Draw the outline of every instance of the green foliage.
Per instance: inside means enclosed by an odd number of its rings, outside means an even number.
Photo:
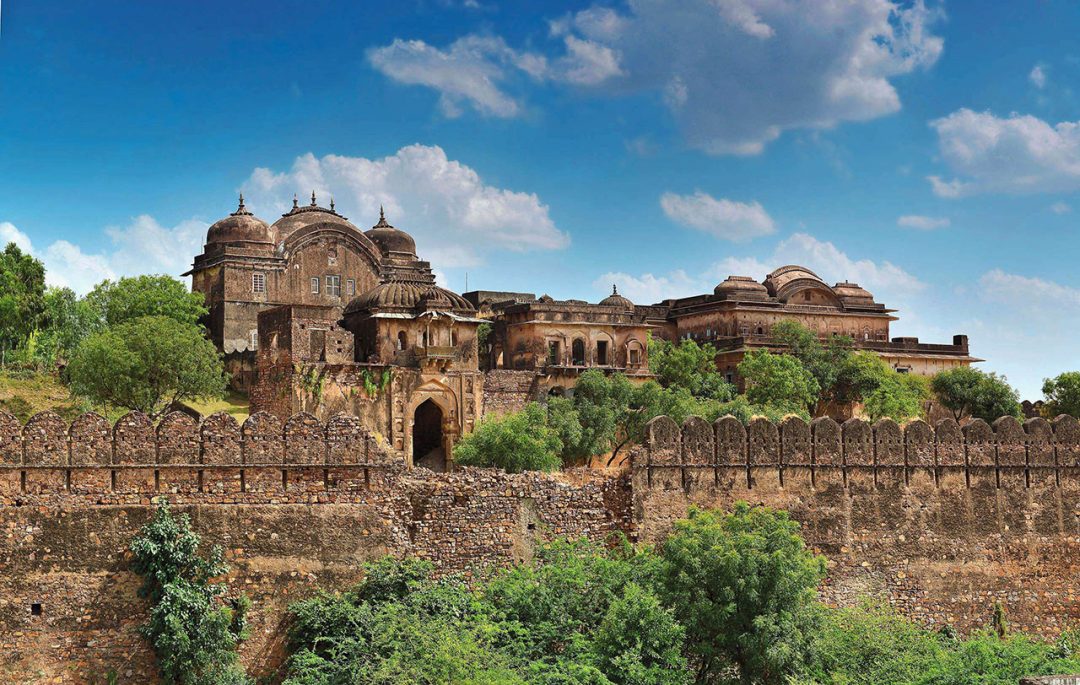
[[[853,340],[847,336],[831,336],[826,343],[822,343],[817,333],[807,328],[795,320],[785,320],[774,325],[770,332],[776,341],[787,348],[789,354],[799,360],[803,366],[816,379],[822,400],[850,401],[844,396],[843,383],[844,370],[853,353]]]
[[[783,410],[805,411],[816,403],[820,389],[819,383],[797,358],[789,355],[775,354],[763,349],[748,351],[738,368],[740,374],[747,382],[746,399],[754,404],[770,406]]]
[[[487,351],[488,346],[493,330],[492,323],[484,321],[477,326],[476,336],[478,349],[482,353]]]
[[[377,376],[369,369],[363,368],[360,374],[365,394],[369,397],[373,398],[378,396],[390,383],[392,379],[392,371],[389,367]]]
[[[738,502],[731,514],[692,509],[688,519],[676,522],[672,535],[662,545],[662,594],[687,630],[687,647],[697,668],[696,683],[720,682],[725,670],[735,666],[743,683],[782,683],[809,658],[812,635],[819,622],[815,603],[816,587],[825,575],[825,560],[808,552],[798,532],[798,525],[784,512]]]
[[[33,331],[38,328],[45,306],[44,265],[29,253],[25,253],[16,245],[10,242],[0,254],[0,353],[6,353],[24,344]]]
[[[148,599],[151,605],[149,621],[141,627],[142,634],[153,646],[163,682],[167,685],[238,685],[250,683],[237,663],[236,646],[246,635],[246,613],[249,606],[245,597],[225,600],[227,589],[223,584],[211,582],[213,578],[225,574],[227,567],[223,562],[221,549],[215,546],[205,558],[197,554],[200,542],[186,515],[174,517],[165,502],[130,544],[132,571],[144,578],[140,594]]]
[[[79,345],[68,368],[72,391],[100,404],[142,411],[153,417],[160,415],[172,402],[193,399],[219,398],[223,395],[227,382],[220,353],[195,325],[181,323],[163,316],[147,316],[128,321],[91,335]]]
[[[1051,379],[1045,379],[1042,388],[1045,403],[1044,407],[1049,417],[1065,414],[1080,417],[1080,372],[1074,371],[1063,373]]]
[[[623,374],[606,375],[598,370],[590,370],[583,373],[578,379],[571,402],[574,414],[555,421],[565,424],[575,415],[580,425],[580,433],[576,441],[572,439],[572,432],[564,434],[562,457],[565,463],[573,464],[586,462],[592,456],[602,454],[612,449],[620,437],[624,437],[627,423],[631,416],[635,388]],[[556,402],[555,411],[565,410],[567,406]]]
[[[630,581],[624,587],[622,596],[612,602],[596,633],[595,648],[600,670],[614,683],[621,685],[683,685],[689,681],[686,660],[682,653],[686,630],[676,622],[671,610],[662,606],[654,594]]]
[[[540,405],[531,402],[521,411],[482,420],[473,432],[463,437],[454,448],[454,459],[456,463],[467,466],[496,467],[514,473],[531,470],[553,471],[561,465],[560,453],[563,448],[559,434],[548,423],[546,410]]]
[[[1004,377],[969,367],[959,367],[936,374],[931,381],[931,388],[942,406],[950,410],[958,421],[967,416],[978,418],[991,422],[1001,416],[1022,417],[1017,391],[1009,385]]]
[[[687,390],[692,396],[722,401],[730,401],[736,394],[734,386],[726,381],[716,370],[716,360],[717,350],[710,344],[699,345],[693,340],[685,339],[675,343],[661,339],[649,338],[649,369],[663,388],[681,388]]]
[[[100,329],[100,322],[93,309],[85,300],[80,298],[69,288],[58,288],[52,287],[45,290],[41,332],[33,358],[46,367],[53,367],[60,361],[69,359],[83,339],[91,333]]]
[[[143,275],[132,277],[124,277],[114,282],[107,280],[97,285],[85,298],[87,305],[93,310],[103,326],[113,326],[142,317],[152,316],[170,318],[180,323],[194,325],[207,313],[203,294],[189,291],[182,281],[166,275]]]
[[[1022,636],[1002,638],[993,632],[977,632],[965,640],[957,640],[953,631],[930,632],[902,617],[886,605],[863,602],[857,607],[824,611],[822,624],[814,641],[815,657],[801,677],[792,681],[794,685],[1015,685],[1022,676],[1080,673],[1080,664],[1073,634],[1067,632],[1054,644]]]

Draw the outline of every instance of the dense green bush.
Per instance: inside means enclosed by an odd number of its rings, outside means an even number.
[[[560,456],[563,447],[557,431],[548,425],[547,414],[543,407],[531,402],[521,411],[482,420],[473,432],[463,437],[454,448],[454,462],[464,466],[497,467],[513,473],[531,470],[551,471],[559,468],[562,462]]]
[[[200,538],[192,529],[187,515],[173,516],[166,501],[130,544],[132,571],[144,578],[140,592],[150,603],[149,620],[140,630],[151,644],[157,657],[162,681],[167,685],[246,685],[250,682],[237,663],[236,646],[246,635],[247,600],[243,597],[227,599],[225,585],[211,580],[227,573],[220,547],[214,547],[206,558],[199,555]]]

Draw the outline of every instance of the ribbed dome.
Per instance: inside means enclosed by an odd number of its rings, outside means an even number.
[[[473,311],[474,309],[470,303],[459,295],[448,290],[423,283],[404,281],[387,281],[353,299],[345,308],[344,313],[347,314],[359,311],[388,308],[414,309],[420,306],[426,309],[447,310],[460,310]]]
[[[826,290],[828,287],[817,274],[805,267],[796,265],[786,265],[775,270],[766,277],[764,284],[770,294],[777,297],[779,291],[786,285],[794,281],[806,279],[819,282]]]
[[[271,243],[275,242],[273,238],[274,232],[266,222],[256,217],[246,208],[241,194],[237,211],[216,222],[208,229],[206,244],[236,243],[240,242]]]
[[[604,306],[616,307],[631,311],[634,309],[634,304],[628,299],[618,294],[617,288],[614,284],[612,294],[599,302],[599,305]]]
[[[335,211],[332,198],[329,209],[317,205],[314,190],[311,196],[311,205],[299,206],[297,199],[294,197],[293,208],[279,219],[272,225],[278,240],[284,239],[302,228],[319,223],[336,223],[359,232],[359,228],[354,225]]]
[[[767,296],[767,291],[766,287],[752,278],[747,276],[730,276],[714,288],[714,294],[733,296],[742,295]]]
[[[416,254],[415,242],[409,234],[394,227],[386,221],[382,207],[380,207],[380,217],[378,223],[364,234],[377,245],[384,256],[392,252],[397,252],[412,255]]]

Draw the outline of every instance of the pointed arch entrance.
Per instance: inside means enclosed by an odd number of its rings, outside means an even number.
[[[414,414],[412,442],[413,454],[413,466],[424,467],[437,472],[442,472],[446,470],[446,457],[443,436],[443,409],[431,399],[427,399],[416,407]]]

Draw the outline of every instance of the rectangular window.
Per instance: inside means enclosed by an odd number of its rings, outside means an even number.
[[[608,345],[607,341],[597,341],[597,365],[604,366],[608,365]]]
[[[257,293],[263,293],[266,291],[265,274],[261,273],[252,273],[252,292]]]
[[[349,278],[346,282],[347,295],[351,297],[355,295],[355,280]]]
[[[258,338],[258,334],[257,330],[251,330],[249,336],[250,334],[250,350],[257,350]]]
[[[326,283],[326,295],[334,297],[340,297],[341,293],[341,280],[339,275],[328,275],[325,277]]]
[[[559,364],[560,352],[560,346],[558,341],[550,341],[548,345],[548,365],[555,366]]]
[[[640,351],[636,349],[629,349],[629,365],[633,367],[640,365]]]
[[[316,294],[320,293],[320,280],[317,276],[310,279],[311,293]]]

